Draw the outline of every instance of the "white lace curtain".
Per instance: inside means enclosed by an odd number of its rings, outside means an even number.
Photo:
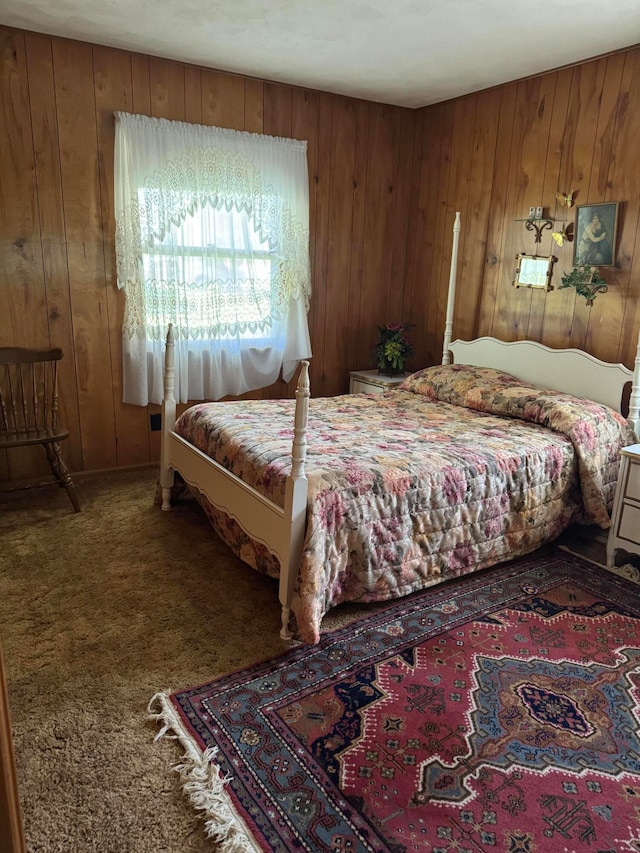
[[[215,399],[270,385],[281,375],[288,382],[300,360],[311,356],[307,317],[310,296],[309,211],[306,142],[116,112],[115,196],[117,283],[126,292],[123,330],[124,402],[143,405],[162,402],[164,342],[169,322],[174,324],[177,400]]]

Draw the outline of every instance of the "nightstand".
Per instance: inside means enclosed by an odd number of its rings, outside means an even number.
[[[615,553],[618,548],[640,556],[640,444],[634,444],[621,449],[621,459],[610,528],[607,546],[607,566],[613,566],[615,561]]]
[[[362,371],[354,371],[350,372],[350,378],[349,393],[382,393],[397,387],[403,382],[405,378],[411,374],[407,372],[393,376],[379,374],[377,370],[366,370]]]

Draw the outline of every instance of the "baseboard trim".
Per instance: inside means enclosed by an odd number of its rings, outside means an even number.
[[[149,469],[159,468],[159,461],[155,462],[143,463],[115,468],[99,469],[95,469],[83,471],[72,471],[71,474],[74,483],[94,479],[108,475],[146,470]],[[6,493],[31,489],[57,486],[61,485],[54,479],[41,480],[27,479],[26,480],[4,481],[0,483],[0,493]]]

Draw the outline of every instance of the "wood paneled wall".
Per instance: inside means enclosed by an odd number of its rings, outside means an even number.
[[[426,330],[417,354],[418,363],[431,364],[440,360],[450,260],[451,232],[456,209],[462,213],[454,337],[492,335],[505,340],[532,338],[553,347],[576,346],[606,360],[621,361],[632,368],[640,325],[640,184],[640,47],[422,109],[420,189],[417,216],[410,232],[409,252],[412,262],[406,291],[418,328]],[[557,246],[545,230],[537,254],[557,256],[551,292],[512,287],[517,252],[535,253],[534,235],[515,220],[526,217],[530,206],[543,206],[546,215],[566,224],[575,221],[575,209],[556,204],[556,194],[574,190],[576,205],[620,201],[615,267],[601,270],[610,288],[590,307],[571,289],[558,289],[563,271],[571,269],[574,243]]]
[[[640,320],[640,169],[636,146],[640,135],[640,48],[413,111],[253,79],[138,54],[0,27],[0,345],[61,346],[65,353],[61,381],[62,406],[71,434],[67,455],[73,470],[111,468],[151,462],[159,456],[159,433],[149,431],[149,409],[123,405],[121,347],[123,295],[115,285],[113,197],[114,110],[120,110],[308,140],[313,295],[310,316],[313,356],[310,375],[314,397],[347,391],[349,369],[369,367],[377,325],[393,318],[415,322],[416,352],[410,368],[440,362],[455,210],[462,212],[454,337],[492,334],[505,339],[529,337],[550,345],[582,347],[602,358],[632,365]],[[575,220],[575,210],[556,205],[556,192],[576,191],[576,204],[621,201],[615,267],[604,272],[610,289],[590,308],[570,290],[557,290],[563,270],[571,268],[573,244],[557,247],[546,230],[537,251],[558,256],[551,293],[512,287],[516,252],[534,252],[533,235],[515,221],[540,204],[561,223]],[[0,453],[0,480],[31,478],[46,470],[37,448]],[[250,397],[292,395],[294,383],[280,382]]]
[[[121,327],[124,299],[115,282],[113,195],[114,111],[118,110],[307,140],[311,199],[311,253],[313,292],[310,320],[313,353],[311,379],[314,396],[347,392],[349,369],[369,367],[377,324],[402,316],[411,200],[419,166],[414,151],[417,112],[242,77],[133,53],[0,27],[0,345],[62,348],[61,396],[64,418],[72,433],[65,452],[73,470],[92,470],[147,463],[159,456],[159,433],[149,431],[149,414],[156,410],[122,404]],[[0,455],[0,480],[31,478],[47,470],[43,452],[31,448]],[[248,396],[284,396],[292,394],[294,384],[281,382]]]

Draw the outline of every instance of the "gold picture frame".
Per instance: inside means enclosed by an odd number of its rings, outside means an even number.
[[[593,267],[615,265],[615,255],[617,234],[619,202],[608,202],[596,204],[576,206],[576,218],[573,266],[586,265]]]
[[[515,277],[512,283],[514,287],[526,287],[548,291],[553,289],[551,282],[553,271],[553,266],[557,259],[555,256],[546,256],[530,255],[523,253],[516,254],[516,266]]]

